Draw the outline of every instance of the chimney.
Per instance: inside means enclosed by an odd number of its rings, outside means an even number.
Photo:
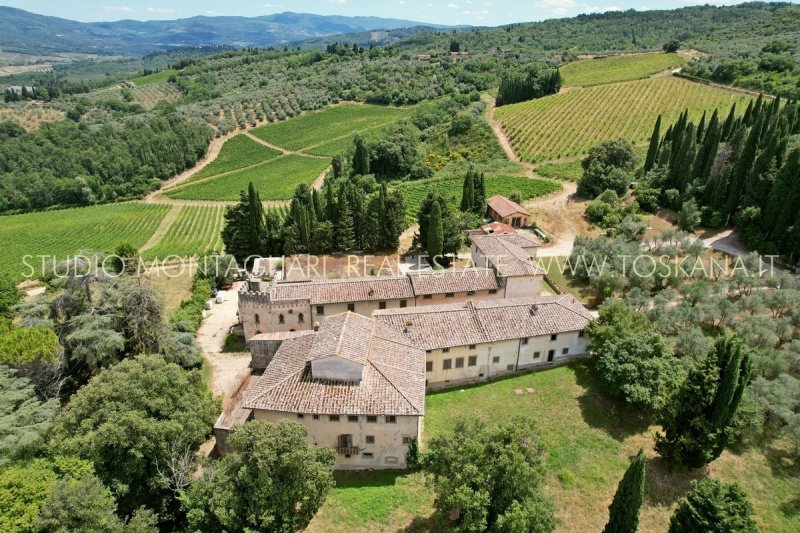
[[[532,316],[536,316],[538,312],[538,306],[537,304],[533,304],[530,309],[530,315]]]
[[[319,331],[320,327],[320,323],[319,321],[315,321],[313,326],[313,330],[316,332]]]
[[[411,319],[407,319],[405,323],[404,333],[409,333],[410,328],[413,326],[413,322]]]

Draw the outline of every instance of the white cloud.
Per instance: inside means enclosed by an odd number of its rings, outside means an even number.
[[[131,7],[127,6],[103,6],[103,9],[109,11],[131,12],[134,10]]]
[[[161,7],[148,7],[147,6],[146,11],[150,13],[162,13],[160,14],[174,13],[175,9],[171,8]]]
[[[262,5],[264,6],[262,7],[274,9],[277,8],[281,8],[286,7],[282,4],[278,4],[266,3]]]
[[[446,5],[448,6],[447,7],[451,9],[459,9],[460,7],[458,4],[450,3]]]

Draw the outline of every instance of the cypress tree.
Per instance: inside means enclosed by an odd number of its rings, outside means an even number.
[[[689,373],[682,387],[659,416],[659,420],[665,432],[656,436],[656,451],[673,465],[693,469],[700,468],[719,457],[727,443],[731,430],[731,424],[737,411],[750,376],[752,366],[750,354],[740,338],[727,336],[719,338],[704,359],[698,362]]]
[[[679,502],[671,519],[668,533],[758,533],[758,526],[751,516],[754,510],[745,493],[736,483],[726,485],[713,478],[707,478],[700,481],[692,481],[690,491]]]
[[[316,189],[312,189],[312,202],[316,221],[321,221],[325,220],[325,212],[322,203],[322,199],[319,193]]]
[[[703,138],[705,129],[706,115],[706,111],[704,111],[700,121],[697,128],[696,137],[696,143],[700,143]]]
[[[645,465],[646,461],[643,449],[640,449],[637,455],[632,461],[619,484],[613,500],[609,508],[610,518],[604,529],[604,533],[636,533],[639,522],[639,512],[644,499],[645,483]]]
[[[717,153],[720,133],[717,112],[715,110],[710,121],[702,142],[698,148],[696,157],[693,164],[691,175],[693,181],[700,186],[707,186],[708,184],[710,170]]]
[[[353,218],[351,212],[350,207],[344,187],[342,187],[339,194],[338,211],[338,220],[335,226],[334,231],[337,248],[343,252],[350,252],[355,248],[354,225]]]
[[[482,171],[480,174],[476,174],[475,184],[474,207],[474,212],[479,215],[482,215],[486,209],[486,201],[485,178],[484,174]]]
[[[363,139],[357,135],[354,140],[355,149],[354,152],[352,165],[354,173],[358,175],[364,175],[369,174],[370,160],[369,152]]]
[[[384,225],[386,242],[384,244],[385,250],[390,251],[397,250],[399,246],[399,239],[406,226],[405,221],[405,205],[403,197],[399,191],[396,190],[390,193],[386,192]],[[386,184],[382,185],[386,190]]]
[[[337,204],[334,193],[334,186],[331,184],[326,184],[324,188],[326,200],[325,205],[325,220],[329,221],[332,223],[336,223],[338,219]]]
[[[434,201],[431,207],[430,217],[427,232],[427,252],[431,262],[434,267],[436,263],[435,259],[443,254],[444,238],[444,233],[441,207],[438,201]]]
[[[755,158],[758,144],[758,133],[761,127],[757,124],[752,127],[742,151],[735,163],[731,176],[731,180],[728,191],[728,197],[725,206],[726,213],[732,214],[740,203],[745,184],[746,179],[750,172]]]
[[[734,102],[730,110],[722,129],[721,136],[722,140],[727,140],[731,134],[733,130],[733,125],[735,118],[736,103]]]
[[[777,174],[775,182],[767,198],[762,219],[763,228],[771,239],[777,241],[786,233],[798,211],[797,207],[800,203],[800,179],[796,179],[800,172],[800,149],[796,148],[788,156],[782,167]]]
[[[475,188],[476,188],[473,176],[474,172],[471,167],[466,173],[463,183],[462,192],[462,196],[460,208],[462,212],[470,212],[474,210],[475,204]]]
[[[662,118],[660,114],[657,118],[651,138],[643,170],[645,174],[653,168],[656,162],[658,154],[660,139],[660,131]]]
[[[259,254],[262,248],[265,234],[266,234],[264,209],[258,192],[253,183],[250,182],[248,188],[248,242],[249,254],[254,255]]]

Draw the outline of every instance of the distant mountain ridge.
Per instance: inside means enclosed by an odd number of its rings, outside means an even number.
[[[219,16],[215,17],[199,16],[184,19],[143,21],[125,20],[106,22],[84,23],[56,17],[40,15],[15,8],[0,6],[0,49],[22,53],[43,54],[70,52],[105,54],[138,55],[171,48],[219,45],[248,46],[277,46],[323,36],[415,27],[441,28],[446,26],[419,23],[407,20],[360,16],[332,16],[287,12],[255,17]]]

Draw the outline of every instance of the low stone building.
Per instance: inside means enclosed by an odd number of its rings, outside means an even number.
[[[389,277],[367,277],[270,283],[253,281],[245,285],[239,295],[239,314],[247,342],[260,334],[311,330],[326,317],[349,311],[369,317],[374,311],[473,300],[504,298],[510,295],[505,284],[510,281],[514,295],[534,296],[540,293],[543,273],[541,269],[526,270],[523,276],[498,277],[494,262],[484,262],[481,268],[421,272]],[[527,253],[519,249],[516,254]]]
[[[492,220],[506,224],[514,228],[519,228],[529,225],[531,216],[530,213],[517,203],[504,196],[497,195],[487,199],[487,214]]]
[[[275,421],[285,419],[296,421],[308,428],[310,441],[315,445],[332,447],[336,452],[336,469],[358,469],[405,468],[408,449],[412,441],[421,435],[425,398],[425,351],[413,344],[407,336],[382,322],[350,312],[325,318],[317,331],[285,336],[279,342],[264,373],[250,389],[242,403],[242,409],[249,414],[244,419]]]
[[[373,317],[403,334],[415,345],[426,350],[426,385],[428,389],[444,388],[459,384],[483,381],[502,375],[537,366],[564,362],[587,354],[588,340],[584,332],[593,317],[587,309],[570,295],[481,301],[425,307],[379,311]]]
[[[493,269],[497,275],[499,283],[503,288],[503,298],[513,298],[535,296],[541,294],[541,286],[545,271],[539,265],[536,259],[537,248],[541,245],[539,241],[525,232],[520,232],[512,234],[489,234],[480,231],[470,234],[472,261],[476,267]]]

